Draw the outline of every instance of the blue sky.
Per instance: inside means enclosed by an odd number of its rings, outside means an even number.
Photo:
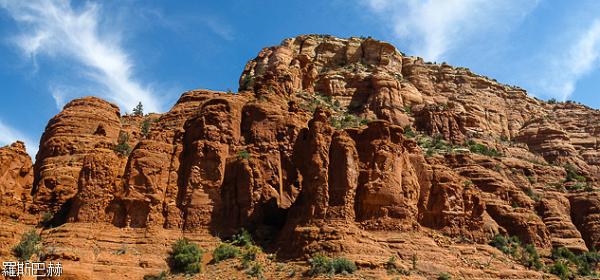
[[[501,1],[473,0],[416,0],[250,1],[246,0],[198,1],[94,1],[42,0],[36,1],[0,0],[0,95],[0,145],[7,144],[17,139],[25,140],[30,153],[34,153],[47,121],[68,101],[79,96],[96,95],[118,104],[125,113],[141,100],[148,111],[164,112],[170,108],[182,92],[192,89],[236,90],[239,76],[246,62],[257,54],[261,48],[278,44],[285,38],[308,33],[330,34],[340,37],[369,36],[390,42],[405,53],[424,57],[428,60],[468,67],[478,73],[492,77],[504,83],[521,86],[537,97],[575,100],[600,109],[600,100],[596,97],[600,88],[600,1],[505,0]]]

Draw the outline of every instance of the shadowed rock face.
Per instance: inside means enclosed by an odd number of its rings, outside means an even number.
[[[301,258],[318,252],[353,255],[369,260],[394,254],[407,255],[390,235],[399,234],[445,235],[485,245],[497,233],[513,235],[544,250],[559,245],[583,252],[600,245],[598,225],[598,182],[600,175],[599,133],[600,112],[578,104],[550,104],[528,97],[523,89],[503,85],[465,69],[428,63],[419,58],[405,56],[389,44],[371,39],[341,39],[325,36],[307,35],[284,40],[281,45],[264,49],[244,67],[238,94],[201,90],[185,92],[169,112],[144,116],[121,116],[117,106],[91,96],[72,101],[46,125],[34,167],[20,142],[0,149],[0,193],[3,221],[12,218],[34,225],[45,212],[54,214],[51,224],[77,232],[80,226],[94,224],[117,230],[141,229],[157,233],[174,231],[204,236],[229,236],[243,227],[250,229],[282,257]],[[447,144],[433,149],[423,146],[423,138],[432,137],[458,145],[475,142],[498,151],[500,157]],[[131,153],[115,153],[116,144],[128,144]],[[564,181],[570,170],[578,175],[577,179]],[[98,259],[83,257],[82,263],[95,263]]]

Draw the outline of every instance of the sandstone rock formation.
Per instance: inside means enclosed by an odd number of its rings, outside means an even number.
[[[127,277],[140,278],[144,273],[167,269],[163,260],[172,241],[182,235],[209,246],[243,228],[249,229],[268,251],[276,252],[281,259],[304,259],[316,253],[351,256],[364,268],[379,269],[391,255],[407,264],[418,254],[420,275],[430,278],[445,270],[466,278],[506,277],[538,280],[541,272],[531,271],[507,259],[491,261],[498,251],[486,245],[497,233],[515,236],[545,252],[560,245],[582,253],[600,246],[598,217],[600,204],[598,193],[600,174],[600,112],[572,103],[549,104],[526,95],[525,90],[501,84],[463,68],[428,63],[419,58],[406,56],[384,41],[356,38],[345,39],[316,35],[306,35],[284,40],[280,46],[266,48],[247,64],[240,78],[239,94],[200,90],[185,92],[169,112],[139,116],[121,115],[118,106],[91,96],[73,100],[47,124],[33,168],[21,142],[0,149],[0,192],[3,229],[18,223],[21,227],[2,243],[2,257],[10,254],[10,244],[27,226],[35,226],[47,212],[53,217],[40,227],[46,244],[56,249],[48,257],[65,260],[72,267],[71,276],[77,278],[116,278],[130,267]],[[111,256],[118,244],[139,252],[133,255]],[[493,269],[485,269],[482,264],[486,258]],[[438,264],[440,256],[448,259],[448,264]],[[119,267],[111,270],[110,262],[115,261]]]

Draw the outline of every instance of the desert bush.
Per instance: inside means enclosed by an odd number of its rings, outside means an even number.
[[[310,268],[307,274],[310,276],[316,276],[322,274],[329,274],[327,275],[346,273],[350,274],[356,272],[357,268],[354,262],[342,257],[331,259],[325,256],[318,254],[309,260]]]
[[[34,230],[30,230],[23,235],[20,242],[12,248],[12,253],[20,260],[25,261],[30,259],[34,254],[38,254],[41,250],[41,238],[39,234]]]
[[[149,136],[150,128],[151,123],[149,119],[144,119],[141,126],[141,133],[144,138],[147,138]]]
[[[166,280],[167,278],[167,273],[164,271],[161,272],[161,273],[157,275],[151,274],[146,275],[142,278],[145,280]]]
[[[246,274],[252,277],[256,277],[260,279],[263,279],[263,267],[260,263],[256,262],[252,262],[254,263],[246,270]]]
[[[576,272],[569,271],[569,275],[573,275],[577,274],[583,276],[588,276],[594,274],[597,266],[600,261],[600,255],[596,252],[585,252],[578,255],[572,252],[567,248],[563,247],[553,248],[551,258],[555,261],[555,265],[558,263],[557,271],[563,271],[560,264],[564,264],[564,265],[568,270],[568,265],[571,264],[575,265],[577,268]]]
[[[404,128],[404,136],[409,137],[407,138],[412,138],[416,137],[416,133],[413,131],[411,126],[410,125],[406,125]]]
[[[549,272],[553,274],[558,276],[561,280],[566,280],[571,278],[572,273],[569,268],[567,263],[563,260],[555,262],[551,267],[550,266]]]
[[[344,112],[340,115],[336,116],[332,116],[330,119],[330,123],[334,128],[338,129],[342,129],[354,127],[358,127],[362,125],[364,125],[368,123],[367,119],[360,118],[352,114]]]
[[[450,274],[445,272],[440,274],[439,275],[437,279],[440,280],[451,280],[452,278]]]
[[[190,242],[188,239],[183,238],[176,241],[172,246],[172,250],[170,254],[169,261],[171,270],[175,273],[179,273],[194,274],[200,272],[201,269],[200,262],[203,252],[196,244]]]
[[[117,144],[113,147],[113,150],[119,154],[123,156],[127,156],[131,153],[132,149],[129,145],[128,143],[129,139],[129,135],[128,133],[124,131],[120,131]]]
[[[253,245],[246,245],[242,251],[241,253],[242,259],[242,267],[244,268],[248,268],[250,263],[250,262],[255,261],[258,254],[262,251],[260,247]]]
[[[509,237],[500,234],[496,234],[493,238],[489,244],[492,246],[497,248],[504,253],[509,255],[514,256],[520,244],[519,238],[515,236]]]
[[[331,261],[328,257],[321,255],[316,255],[309,260],[310,270],[306,273],[310,276],[314,276],[322,274],[331,274],[333,273],[333,269],[331,265]]]
[[[246,160],[250,158],[250,154],[247,150],[243,150],[238,152],[238,157],[241,159],[246,159]]]
[[[471,140],[468,140],[466,144],[471,152],[480,154],[492,157],[498,157],[503,155],[500,152],[493,148],[491,148],[487,146],[480,143],[477,143]]]
[[[348,259],[343,257],[338,257],[340,258],[334,258],[332,261],[332,265],[335,274],[339,274],[344,273],[350,274],[354,273],[357,269],[356,264],[352,261]]]
[[[213,258],[215,262],[219,262],[228,259],[234,258],[240,255],[241,252],[239,248],[231,244],[227,243],[221,243],[213,252]]]
[[[235,234],[232,239],[232,244],[237,246],[246,247],[244,246],[254,245],[254,242],[252,236],[247,230],[242,228],[239,233]]]
[[[529,268],[533,268],[537,270],[540,270],[543,266],[540,260],[540,257],[534,245],[530,244],[528,244],[523,247],[523,249],[521,253],[521,263],[525,266]]]
[[[578,173],[577,168],[571,164],[566,164],[564,167],[564,169],[566,173],[565,182],[571,182],[575,181],[580,182],[585,182],[586,180],[586,178]]]

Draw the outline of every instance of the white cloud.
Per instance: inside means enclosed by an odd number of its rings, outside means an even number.
[[[39,55],[47,55],[57,60],[63,58],[74,60],[86,69],[85,76],[98,86],[93,94],[109,99],[128,111],[140,101],[144,104],[146,111],[161,112],[161,106],[158,100],[149,88],[143,87],[133,77],[132,69],[134,65],[127,53],[120,44],[119,30],[109,30],[110,33],[101,33],[99,26],[103,22],[100,11],[100,6],[92,3],[87,3],[80,9],[74,10],[69,0],[42,0],[38,1],[0,0],[1,7],[5,8],[23,31],[14,39],[17,46],[27,55],[34,59]],[[57,103],[63,103],[65,98],[73,98],[74,96],[57,95],[53,93]]]
[[[13,143],[18,140],[25,142],[27,151],[34,160],[36,154],[38,150],[38,145],[28,137],[23,134],[19,131],[12,128],[6,125],[0,120],[0,145],[7,145]]]
[[[570,97],[575,90],[577,81],[597,68],[600,59],[600,19],[596,19],[584,30],[577,31],[569,30],[570,33],[578,33],[576,38],[573,44],[564,48],[567,52],[562,52],[559,50],[553,50],[551,55],[543,56],[551,61],[546,74],[541,81],[541,87],[547,94],[563,100],[563,101]]]
[[[517,0],[494,1],[482,0],[361,0],[378,16],[376,20],[381,21],[392,29],[397,38],[408,43],[411,52],[416,55],[421,56],[429,60],[438,60],[444,58],[448,52],[459,47],[475,37],[482,40],[494,40],[490,36],[492,32],[502,31],[507,32],[537,5],[538,0],[529,0],[525,1]]]

